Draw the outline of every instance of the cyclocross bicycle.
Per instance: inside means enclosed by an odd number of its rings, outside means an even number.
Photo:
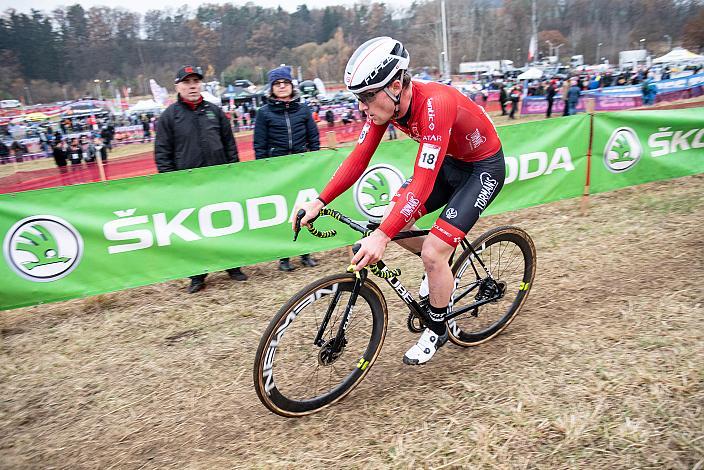
[[[388,323],[387,303],[381,290],[369,277],[369,272],[385,280],[409,308],[408,329],[416,334],[424,329],[427,297],[418,302],[399,280],[400,270],[390,268],[381,260],[355,273],[350,265],[348,272],[324,277],[309,284],[292,297],[276,314],[262,336],[256,355],[253,372],[256,391],[262,403],[273,412],[286,417],[298,417],[319,411],[345,397],[362,381],[374,363],[382,347]],[[471,244],[464,239],[461,244],[462,251],[452,266],[455,283],[447,319],[449,338],[454,344],[465,347],[476,346],[493,338],[503,331],[515,317],[525,302],[532,285],[536,267],[536,251],[533,241],[524,230],[512,226],[501,226],[484,233]],[[367,237],[372,231],[334,210],[323,208],[320,216],[330,216]],[[400,232],[393,241],[429,234],[428,230]],[[336,230],[320,231],[310,224],[308,231],[315,236],[325,238],[336,235]],[[302,211],[297,214],[297,238]]]

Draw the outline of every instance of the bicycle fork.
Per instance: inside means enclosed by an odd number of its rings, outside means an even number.
[[[325,343],[323,336],[335,309],[339,301],[341,294],[340,290],[336,291],[333,298],[330,303],[316,335],[314,344],[319,347],[327,346],[332,355],[339,354],[346,344],[345,333],[350,323],[352,311],[355,305],[361,289],[368,275],[367,269],[363,269],[356,274],[355,282],[348,301],[338,327],[335,337]]]

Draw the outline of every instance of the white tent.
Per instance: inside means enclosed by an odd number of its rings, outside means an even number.
[[[683,48],[675,47],[673,50],[664,55],[653,60],[653,63],[657,64],[662,63],[670,63],[693,62],[704,62],[704,56],[693,53]]]
[[[134,114],[139,113],[159,111],[163,110],[163,106],[161,106],[152,99],[145,100],[141,100],[133,106],[129,108],[128,113]]]
[[[537,68],[530,68],[516,77],[519,80],[534,80],[542,78],[543,74],[543,71]]]
[[[215,96],[211,93],[207,91],[202,91],[201,94],[204,100],[209,102],[218,106],[222,105],[220,98],[219,98]]]

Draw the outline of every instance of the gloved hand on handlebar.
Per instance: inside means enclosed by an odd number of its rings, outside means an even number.
[[[292,223],[292,229],[297,236],[298,233],[302,227],[307,227],[309,223],[317,218],[321,210],[324,206],[322,202],[318,199],[314,199],[303,203],[297,206],[294,211],[296,214]]]
[[[385,233],[377,229],[371,233],[368,237],[362,238],[359,243],[355,245],[355,250],[356,250],[351,262],[355,265],[355,270],[358,271],[368,265],[373,264],[380,260],[382,258],[387,245],[390,239]]]

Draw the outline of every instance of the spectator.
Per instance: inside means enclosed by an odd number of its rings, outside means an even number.
[[[102,163],[107,163],[107,146],[101,137],[96,137],[93,141],[93,148],[95,152],[94,158],[100,157]]]
[[[47,156],[49,155],[49,148],[50,150],[49,141],[49,137],[44,129],[40,129],[39,133],[39,137],[40,143],[43,153]]]
[[[142,119],[143,136],[142,143],[146,141],[151,141],[151,132],[150,121],[145,114],[144,116],[143,114]]]
[[[291,72],[289,67],[282,66],[271,70],[268,75],[270,90],[268,104],[264,105],[259,111],[254,133],[254,142],[255,158],[260,159],[310,151],[320,150],[319,135],[317,126],[313,120],[310,109],[299,101],[296,90],[293,86]],[[295,269],[290,263],[289,258],[282,258],[279,262],[279,270],[288,272]],[[304,254],[301,258],[302,265],[312,267],[318,263],[308,254]]]
[[[107,158],[107,150],[101,138],[97,137],[92,139],[88,147],[88,156],[86,159],[87,162],[92,162],[96,160],[100,156],[102,162],[106,162]]]
[[[654,105],[657,92],[657,87],[654,82],[651,74],[649,74],[644,80],[642,84],[643,105],[648,106]]]
[[[569,90],[571,85],[571,79],[565,79],[562,84],[561,89],[561,97],[564,108],[563,109],[563,116],[569,116],[568,97]]]
[[[69,159],[72,165],[72,166],[81,164],[83,159],[83,151],[81,146],[77,138],[72,138],[68,150]]]
[[[341,120],[342,118],[342,123],[345,127],[344,132],[347,133],[351,133],[353,129],[352,128],[352,123],[354,122],[354,118],[352,110],[350,108],[346,108],[343,112],[342,115]]]
[[[499,84],[499,101],[501,108],[502,113],[501,115],[503,116],[507,115],[506,109],[505,107],[508,100],[508,97],[507,92],[503,83]]]
[[[58,168],[63,171],[67,165],[67,153],[68,147],[66,141],[60,140],[61,141],[56,141],[53,147],[53,157]]]
[[[327,123],[329,128],[333,127],[334,125],[334,113],[331,109],[327,109],[325,113],[325,119]]]
[[[177,101],[169,106],[162,114],[157,124],[158,128],[155,140],[155,160],[159,173],[165,172],[239,162],[236,143],[229,122],[220,107],[203,100],[200,92],[203,76],[201,67],[183,66],[178,70],[174,81],[177,93]],[[187,292],[196,293],[204,288],[207,274],[199,274],[190,277],[191,282]],[[248,277],[237,267],[226,270],[232,280],[245,281]],[[200,129],[199,133],[193,132],[194,129]]]
[[[253,105],[250,110],[250,114],[251,124],[255,126],[257,111],[256,109]]]
[[[581,93],[581,91],[576,81],[572,79],[572,83],[568,91],[567,98],[568,111],[568,115],[576,115],[576,109]]]
[[[112,150],[112,141],[114,137],[115,132],[115,128],[111,123],[107,123],[102,129],[100,134],[105,146],[107,150]]]
[[[394,140],[398,139],[396,129],[392,123],[390,122],[389,121],[388,128],[389,136],[389,140]]]
[[[509,119],[515,119],[515,113],[518,107],[521,96],[521,85],[515,85],[510,92],[509,96],[511,103],[511,111],[509,115]]]
[[[546,95],[548,105],[546,113],[546,117],[549,118],[551,117],[552,110],[555,94],[556,96],[556,88],[557,86],[555,80],[552,80],[547,84]]]
[[[10,154],[10,150],[4,142],[0,141],[0,164],[6,164],[8,159],[9,159]]]

